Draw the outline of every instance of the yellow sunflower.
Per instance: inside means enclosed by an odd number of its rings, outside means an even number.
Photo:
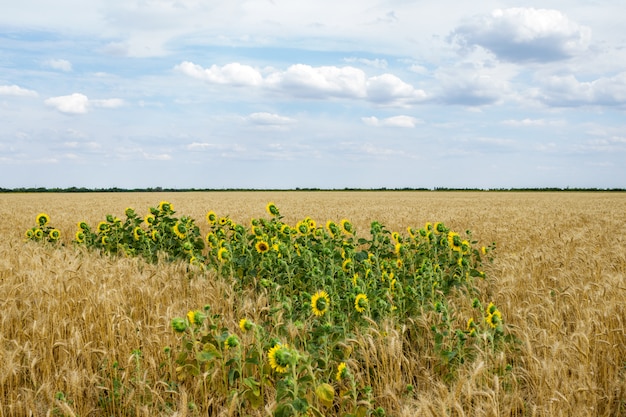
[[[355,304],[355,310],[360,313],[364,312],[368,306],[369,302],[366,294],[361,293],[356,296],[354,306]]]
[[[273,216],[277,216],[279,215],[279,211],[277,207],[273,202],[269,202],[266,207],[266,210],[269,214]]]
[[[329,307],[330,301],[327,291],[317,291],[311,298],[311,307],[313,314],[319,317],[323,316],[327,312]]]
[[[208,211],[206,215],[206,219],[208,224],[211,225],[215,224],[217,221],[217,216],[215,212],[213,211]]]
[[[262,253],[260,254],[267,252],[270,248],[268,243],[264,241],[258,241],[255,245],[255,247],[258,253]]]
[[[225,262],[230,258],[230,254],[228,250],[224,247],[222,247],[218,250],[217,255],[217,257],[220,262]]]
[[[41,227],[45,226],[49,223],[50,219],[49,215],[45,213],[41,213],[37,215],[36,219],[36,223]]]
[[[342,362],[337,366],[337,370],[335,378],[338,381],[340,381],[347,376],[347,371],[348,373],[346,362]]]
[[[268,360],[271,368],[280,373],[286,373],[288,370],[292,356],[292,355],[287,344],[282,344],[278,343],[268,351]]]

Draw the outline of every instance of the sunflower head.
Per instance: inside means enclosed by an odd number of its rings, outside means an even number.
[[[255,245],[255,247],[258,253],[264,253],[268,251],[269,251],[270,247],[268,243],[262,240],[259,240]]]
[[[207,317],[201,311],[197,310],[190,310],[187,314],[187,318],[189,323],[193,325],[201,325]]]
[[[364,312],[368,307],[369,303],[368,299],[366,294],[361,293],[356,296],[355,301],[355,310],[360,313]]]
[[[49,223],[50,219],[49,215],[45,213],[39,213],[36,218],[36,222],[38,226],[43,227],[47,225]]]
[[[49,231],[48,237],[50,241],[57,241],[60,237],[60,230],[55,228]]]
[[[173,226],[173,231],[177,236],[180,239],[185,239],[187,231],[187,228],[184,223],[178,222]]]
[[[174,213],[174,208],[172,204],[166,201],[161,201],[159,204],[159,209],[161,212],[169,214]]]
[[[176,317],[172,319],[171,324],[172,327],[175,332],[180,333],[184,332],[187,328],[188,327],[187,323],[184,319],[179,317]]]
[[[239,326],[242,332],[245,332],[250,331],[253,327],[253,323],[249,320],[245,318],[242,318],[239,322]]]
[[[108,231],[110,227],[110,226],[107,222],[103,221],[99,222],[99,223],[97,228],[99,233],[100,232],[103,233]]]
[[[268,351],[268,360],[270,365],[272,369],[279,373],[286,373],[291,365],[295,362],[295,357],[294,352],[292,352],[287,344],[282,344],[278,343]]]
[[[143,229],[141,227],[137,226],[133,229],[133,236],[135,241],[137,241],[141,239],[141,238],[145,233]]]
[[[224,343],[224,347],[226,350],[230,348],[234,348],[238,346],[239,346],[240,342],[237,336],[235,335],[230,335],[225,339]]]
[[[206,220],[209,225],[212,225],[216,223],[218,219],[216,213],[213,211],[209,211],[206,215]]]
[[[343,379],[348,376],[348,371],[347,366],[345,362],[341,362],[337,367],[337,371],[335,377],[336,381],[340,381]]]
[[[273,216],[279,216],[280,214],[278,209],[276,205],[272,202],[271,202],[266,206],[266,210],[268,213],[269,214]]]
[[[327,291],[317,291],[311,298],[311,307],[313,314],[319,317],[323,316],[328,310],[330,304],[330,300]]]
[[[147,224],[152,225],[154,224],[155,220],[156,219],[154,215],[150,214],[147,214],[144,218],[144,220]]]
[[[354,231],[353,226],[347,219],[342,219],[340,222],[342,229],[348,234],[353,234]]]
[[[217,253],[217,257],[220,262],[225,262],[229,260],[230,258],[230,252],[225,247],[221,247],[218,251]]]

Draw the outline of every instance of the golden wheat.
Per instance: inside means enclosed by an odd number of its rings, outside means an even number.
[[[246,225],[250,218],[263,216],[266,203],[273,200],[291,225],[309,215],[320,222],[348,218],[361,233],[368,231],[371,220],[381,221],[391,231],[404,231],[407,226],[421,226],[427,221],[441,221],[454,230],[471,229],[482,244],[497,242],[496,257],[479,289],[500,307],[509,330],[518,340],[511,370],[500,374],[492,370],[506,368],[506,351],[494,356],[486,355],[459,369],[455,378],[446,384],[435,377],[427,345],[414,358],[403,355],[404,331],[382,324],[359,336],[358,348],[368,361],[354,377],[371,386],[378,402],[392,415],[459,416],[626,416],[626,236],[626,193],[371,192],[208,192],[202,193],[46,194],[2,194],[0,257],[0,417],[33,415],[104,416],[102,404],[108,400],[110,415],[196,415],[199,411],[187,408],[191,401],[211,415],[236,415],[235,399],[197,398],[200,387],[175,391],[157,378],[168,362],[165,347],[178,343],[169,325],[170,319],[207,304],[234,326],[243,313],[254,320],[267,304],[253,295],[232,303],[234,292],[224,281],[202,277],[190,278],[182,264],[150,265],[138,259],[113,258],[73,247],[70,242],[78,220],[94,225],[108,213],[122,216],[126,207],[134,207],[140,214],[163,199],[172,202],[177,212],[201,220],[209,209]],[[23,234],[39,212],[49,213],[52,223],[62,231],[63,249],[23,242]],[[257,414],[266,415],[272,407],[270,403]],[[115,386],[125,387],[125,393],[115,392]]]

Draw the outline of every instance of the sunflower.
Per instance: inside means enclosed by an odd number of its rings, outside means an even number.
[[[296,229],[300,234],[305,235],[309,233],[309,231],[310,231],[308,222],[304,221],[297,222]]]
[[[102,245],[107,245],[109,242],[109,237],[107,236],[102,236],[101,241]]]
[[[44,227],[45,226],[49,223],[50,219],[49,215],[48,215],[45,213],[39,213],[36,218],[36,222],[40,227]]]
[[[338,381],[340,381],[347,376],[348,371],[345,362],[341,362],[337,367],[337,370],[335,378]]]
[[[275,216],[279,216],[279,211],[277,207],[273,202],[269,202],[266,207],[266,210],[270,215]]]
[[[432,227],[432,231],[436,234],[439,234],[440,232],[440,228],[442,224],[440,222],[436,222]]]
[[[397,232],[392,232],[392,239],[399,243],[400,243],[400,234]]]
[[[186,226],[182,223],[181,222],[177,222],[172,228],[173,232],[177,235],[179,239],[185,239],[187,230]]]
[[[134,228],[133,233],[134,240],[136,241],[140,240],[144,233],[143,229],[140,227],[138,226]]]
[[[152,230],[151,233],[151,238],[154,242],[158,241],[158,240],[160,236],[158,230]]]
[[[78,228],[83,230],[86,231],[90,229],[88,224],[84,221],[82,221],[77,224]]]
[[[159,204],[159,210],[162,212],[166,212],[173,213],[174,209],[173,205],[170,203],[166,201],[161,201]]]
[[[460,237],[458,233],[452,232],[450,232],[447,237],[447,239],[449,243],[451,248],[455,251],[461,251],[462,247],[462,242]]]
[[[197,310],[191,310],[187,313],[187,317],[190,324],[197,325],[201,325],[204,321],[206,317],[201,311]]]
[[[258,241],[255,245],[255,247],[258,253],[263,253],[267,252],[270,248],[268,243],[264,241]]]
[[[221,247],[218,251],[217,253],[217,257],[220,262],[225,262],[229,259],[230,255],[229,251],[225,247]]]
[[[99,223],[97,228],[99,232],[104,232],[108,231],[110,227],[108,223],[104,221],[99,222]]]
[[[337,237],[340,233],[340,229],[338,225],[334,222],[330,220],[326,222],[326,228],[327,228],[332,237]]]
[[[225,339],[224,343],[224,347],[226,350],[230,348],[233,348],[239,346],[240,342],[237,336],[235,335],[230,335]]]
[[[330,301],[327,291],[317,291],[311,298],[311,307],[313,314],[319,317],[323,316],[327,312],[329,307]]]
[[[34,230],[32,229],[27,229],[25,233],[25,237],[28,241],[28,239],[32,239],[34,236]]]
[[[282,344],[278,343],[268,351],[268,360],[271,368],[280,373],[287,373],[292,357],[292,353],[289,349],[289,346],[286,344]]]
[[[147,224],[152,225],[154,224],[155,220],[155,216],[151,214],[147,214],[144,218],[144,220]]]
[[[206,237],[205,239],[209,247],[216,247],[219,243],[217,236],[214,233],[210,232],[206,235]]]
[[[55,228],[55,229],[50,230],[48,236],[51,241],[55,241],[59,239],[61,234],[60,230],[59,230]]]
[[[253,325],[253,323],[247,319],[246,318],[242,318],[239,322],[239,326],[242,332],[246,332],[252,329]]]
[[[342,228],[346,233],[351,234],[354,232],[352,224],[346,219],[342,219],[340,222]]]
[[[208,211],[206,215],[206,220],[209,225],[212,225],[216,223],[217,221],[217,216],[215,212],[213,211]]]
[[[344,272],[348,272],[351,266],[352,262],[352,260],[348,258],[349,259],[344,260],[342,264],[342,268]]]
[[[367,295],[361,293],[356,296],[354,305],[357,312],[361,313],[365,311],[365,310],[368,306],[369,301],[368,300]]]

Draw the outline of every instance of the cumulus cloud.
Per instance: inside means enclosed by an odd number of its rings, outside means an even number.
[[[480,46],[491,51],[501,59],[515,62],[534,61],[553,61],[565,59],[587,49],[591,36],[591,30],[568,19],[566,15],[557,10],[526,8],[511,8],[507,9],[496,9],[488,16],[476,16],[456,28],[450,37],[464,47]]]
[[[401,115],[380,119],[374,116],[364,117],[361,119],[366,125],[376,127],[393,127],[410,128],[414,128],[418,124],[422,122],[420,120],[410,116],[404,115]]]
[[[16,96],[27,97],[37,97],[38,93],[32,90],[25,89],[20,87],[16,85],[0,85],[0,95]]]
[[[417,89],[394,75],[386,73],[378,76],[369,77],[360,69],[350,66],[339,67],[335,66],[320,66],[316,67],[304,64],[295,64],[282,71],[278,70],[272,70],[263,75],[259,69],[237,63],[233,63],[222,66],[213,65],[208,69],[188,61],[185,61],[174,68],[188,76],[215,84],[238,86],[248,86],[261,87],[294,97],[320,99],[342,98],[351,99],[363,99],[380,104],[401,105],[425,100],[427,96],[423,90]]]
[[[71,72],[72,70],[72,66],[71,62],[68,61],[63,59],[50,59],[45,61],[44,60],[44,65],[50,68],[66,72]]]
[[[626,105],[626,72],[622,72],[612,77],[602,77],[592,81],[579,81],[574,75],[558,76],[550,76],[540,80],[542,87],[539,99],[546,104],[556,106],[569,107],[573,106],[590,105],[622,106]]]
[[[124,101],[116,98],[112,99],[90,100],[86,95],[79,93],[74,93],[70,95],[53,97],[45,100],[45,104],[56,109],[62,113],[73,114],[84,114],[88,112],[91,107],[114,108],[124,105]]]

